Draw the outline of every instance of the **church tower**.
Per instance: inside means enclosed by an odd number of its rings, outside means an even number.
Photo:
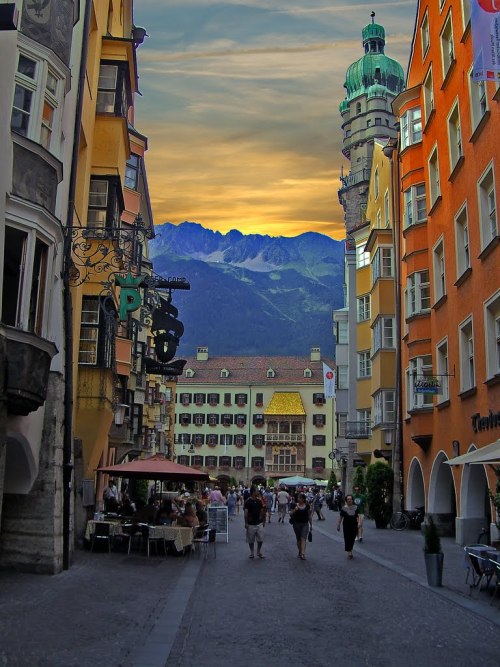
[[[344,209],[344,217],[347,234],[362,222],[368,196],[374,139],[388,140],[397,136],[394,117],[391,107],[392,100],[404,89],[404,72],[399,63],[385,55],[385,29],[374,21],[375,13],[371,12],[372,22],[362,30],[364,55],[348,68],[344,85],[347,93],[339,107],[342,118],[343,140],[343,155],[350,160],[350,174],[341,176],[342,185],[338,193],[340,202]]]

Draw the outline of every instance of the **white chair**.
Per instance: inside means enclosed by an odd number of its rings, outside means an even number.
[[[196,551],[198,551],[203,547],[205,559],[206,557],[207,559],[209,546],[212,545],[213,553],[216,559],[216,529],[205,528],[201,534],[197,533],[193,539],[193,544]]]

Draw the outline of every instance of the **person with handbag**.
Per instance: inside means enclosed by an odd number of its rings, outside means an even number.
[[[353,496],[348,494],[345,500],[345,504],[340,512],[337,524],[337,531],[339,531],[342,525],[343,530],[345,550],[347,554],[348,559],[352,560],[353,556],[353,545],[359,529],[359,511],[358,506],[354,504]]]
[[[302,560],[306,560],[305,553],[309,533],[312,529],[312,511],[311,506],[307,503],[305,493],[298,493],[297,502],[294,508],[290,512],[290,522],[292,525],[296,536],[298,551],[298,557]]]

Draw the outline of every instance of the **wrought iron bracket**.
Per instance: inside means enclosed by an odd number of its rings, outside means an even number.
[[[65,243],[69,245],[67,255],[70,259],[66,268],[69,279],[69,284],[74,287],[81,285],[92,277],[102,275],[107,277],[111,273],[125,273],[134,267],[140,265],[142,255],[141,248],[145,240],[154,237],[151,229],[145,226],[142,218],[139,214],[132,225],[113,227],[94,228],[86,226],[72,226],[64,230],[65,236]]]

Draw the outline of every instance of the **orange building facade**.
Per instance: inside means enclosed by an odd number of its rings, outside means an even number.
[[[498,222],[500,143],[500,90],[496,84],[472,81],[472,44],[469,0],[432,0],[419,3],[405,91],[392,104],[400,122],[399,160],[399,191],[402,310],[401,319],[402,428],[405,507],[410,508],[425,504],[426,512],[435,518],[443,534],[454,535],[459,544],[475,542],[481,527],[489,523],[494,533],[495,514],[487,489],[494,490],[495,475],[488,465],[448,465],[450,459],[495,442],[500,436],[500,256]]]

